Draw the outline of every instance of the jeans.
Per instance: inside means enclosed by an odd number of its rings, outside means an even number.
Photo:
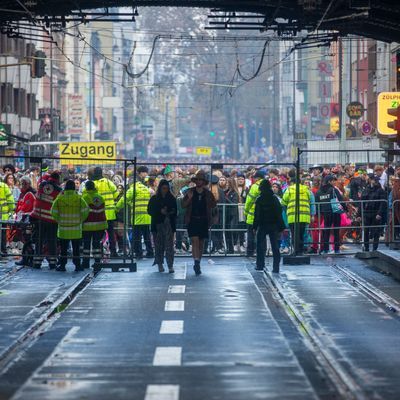
[[[268,227],[259,227],[257,231],[257,252],[256,265],[258,269],[265,268],[266,243],[266,235],[268,234],[270,239],[273,256],[273,271],[279,271],[279,266],[281,257],[279,249],[279,233],[276,231],[270,231]]]

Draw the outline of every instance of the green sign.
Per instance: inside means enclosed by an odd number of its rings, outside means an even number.
[[[0,146],[8,146],[8,135],[10,133],[6,131],[9,129],[6,129],[10,127],[0,123]]]

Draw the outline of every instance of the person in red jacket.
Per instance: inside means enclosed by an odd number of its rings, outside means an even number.
[[[24,225],[28,222],[27,218],[33,210],[34,205],[36,197],[35,196],[36,190],[32,188],[32,183],[31,179],[27,176],[23,176],[20,180],[21,188],[21,192],[17,203],[16,212],[16,221],[25,224],[17,231],[20,239],[23,243],[22,254],[22,259],[16,262],[16,265],[25,266],[31,266],[32,262],[32,255],[33,253],[31,229]]]
[[[35,254],[33,260],[33,267],[40,270],[44,251],[43,248],[46,244],[48,253],[47,258],[50,269],[55,269],[57,260],[57,223],[53,218],[51,214],[51,210],[53,203],[62,190],[60,186],[60,175],[58,172],[54,172],[41,181],[36,196],[32,213],[31,214],[31,219],[34,224],[34,232]]]

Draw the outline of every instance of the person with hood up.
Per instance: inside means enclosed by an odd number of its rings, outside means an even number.
[[[340,240],[339,236],[341,223],[341,213],[345,212],[346,205],[345,207],[343,196],[340,192],[333,184],[336,179],[334,175],[327,175],[324,179],[322,184],[316,195],[316,201],[320,208],[320,215],[323,220],[324,226],[322,233],[322,242],[320,254],[327,254],[329,251],[329,240],[331,232],[333,230],[334,244],[334,252],[339,255],[340,251]],[[332,204],[332,199],[335,203],[335,198],[338,206],[335,210]]]
[[[381,225],[385,224],[384,216],[386,215],[387,210],[386,195],[380,183],[380,177],[370,173],[368,176],[367,186],[362,193],[361,197],[363,210],[364,238],[364,251],[369,251],[369,242],[371,237],[373,240],[373,250],[376,251],[379,245],[379,239],[382,229]]]
[[[273,193],[270,182],[267,180],[263,180],[259,186],[260,194],[255,203],[255,208],[253,228],[257,231],[256,235],[257,241],[257,247],[256,270],[264,270],[265,266],[266,242],[266,235],[269,235],[273,257],[273,273],[279,273],[279,266],[281,257],[279,247],[279,235],[285,228],[285,226],[282,215],[282,207],[280,201],[277,196]]]
[[[169,273],[174,273],[173,262],[174,264],[174,235],[176,231],[177,205],[176,199],[171,192],[168,180],[162,179],[159,184],[156,194],[150,198],[148,205],[148,213],[151,217],[151,231],[153,234],[155,249],[155,259],[153,265],[157,265],[160,273],[165,271],[163,264],[165,256],[167,263]]]

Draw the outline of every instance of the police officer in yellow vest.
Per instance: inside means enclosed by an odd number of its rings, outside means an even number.
[[[267,171],[261,170],[257,170],[253,176],[253,183],[250,188],[250,190],[246,198],[244,213],[246,218],[247,230],[247,257],[253,257],[255,250],[255,236],[253,226],[254,221],[255,203],[260,193],[259,187],[261,182],[265,177]]]
[[[6,183],[0,181],[0,217],[3,222],[9,219],[15,208],[15,201],[10,189]],[[7,232],[6,228],[7,224],[0,224],[1,232],[1,250],[2,256],[7,256],[6,251],[7,238],[6,233]]]
[[[132,211],[133,239],[133,249],[137,258],[143,258],[142,237],[144,241],[146,249],[146,257],[151,259],[154,255],[150,237],[150,231],[151,217],[147,212],[148,205],[151,195],[150,189],[144,184],[144,180],[149,171],[144,165],[137,168],[138,178],[135,191],[133,184],[126,193],[126,198],[127,204],[135,208]],[[125,200],[124,196],[118,201],[116,208],[117,212],[125,207]]]
[[[305,185],[299,183],[299,218],[298,239],[295,251],[296,254],[302,254],[304,250],[304,235],[307,225],[310,224],[311,218],[311,206],[312,197],[309,188]],[[289,186],[284,193],[282,199],[282,206],[285,206],[289,225],[291,232],[292,243],[294,242],[296,215],[296,197],[297,191],[296,186],[296,171],[294,170],[289,171],[290,182]]]
[[[73,252],[73,262],[75,266],[75,271],[79,271],[83,270],[80,261],[80,244],[82,237],[82,224],[88,216],[89,212],[89,208],[87,204],[79,194],[75,190],[75,184],[73,180],[67,180],[64,191],[56,198],[51,209],[52,217],[58,222],[58,227],[57,236],[60,242],[61,251],[60,264],[56,271],[66,271],[67,255],[69,244],[71,241]]]
[[[102,196],[105,202],[105,209],[108,226],[107,229],[110,246],[111,257],[117,257],[116,246],[116,240],[114,230],[114,222],[116,219],[116,212],[115,203],[118,196],[117,188],[113,182],[107,178],[103,177],[103,172],[101,167],[95,167],[93,172],[93,176],[91,177],[94,182],[97,191],[100,196]]]

